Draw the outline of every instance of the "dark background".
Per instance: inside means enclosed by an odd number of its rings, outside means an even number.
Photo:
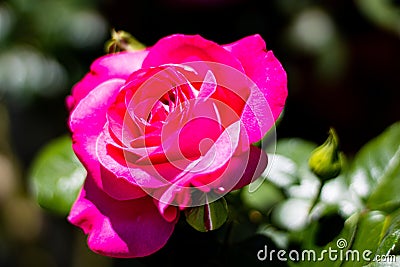
[[[232,42],[245,36],[257,33],[261,34],[266,41],[268,49],[273,51],[288,72],[289,94],[285,115],[278,129],[278,137],[300,137],[319,142],[324,139],[330,126],[336,128],[342,141],[342,148],[349,153],[354,153],[360,146],[379,133],[392,123],[400,119],[400,74],[400,32],[394,33],[375,24],[364,15],[354,1],[260,1],[252,0],[248,1],[164,0],[143,1],[136,3],[125,1],[106,1],[101,9],[113,27],[128,31],[145,44],[153,45],[160,37],[175,33],[200,34],[206,38],[222,44]],[[313,23],[318,24],[319,19],[311,17],[322,12],[333,26],[332,38],[313,49],[297,39],[293,31],[299,16],[310,16]],[[318,30],[308,26],[305,31],[310,32]],[[339,63],[329,62],[330,56]]]
[[[10,0],[0,2],[0,206],[2,214],[0,219],[0,266],[87,266],[91,264],[109,266],[132,266],[136,264],[152,264],[165,257],[178,257],[181,251],[189,260],[191,238],[199,241],[193,251],[209,246],[205,251],[212,251],[212,235],[200,235],[190,230],[175,233],[168,246],[154,257],[139,262],[105,259],[87,251],[82,233],[68,224],[64,219],[42,211],[31,198],[26,179],[29,168],[38,150],[50,140],[67,132],[67,113],[64,102],[72,87],[89,69],[90,62],[104,53],[104,45],[112,28],[129,32],[143,44],[150,46],[164,36],[175,33],[197,34],[221,44],[233,42],[248,35],[259,33],[266,41],[268,50],[272,50],[287,71],[289,95],[283,119],[277,129],[278,138],[297,137],[320,143],[324,140],[331,125],[337,130],[343,151],[351,157],[366,142],[400,119],[400,28],[399,1],[389,1],[380,8],[369,7],[371,1],[327,0],[278,0],[264,1],[248,0],[148,0],[90,1]]]

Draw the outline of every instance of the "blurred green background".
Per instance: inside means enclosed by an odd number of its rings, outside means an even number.
[[[349,155],[354,154],[361,146],[400,118],[400,2],[393,0],[273,0],[267,1],[247,0],[117,0],[9,0],[0,2],[0,266],[145,266],[155,264],[166,256],[183,258],[200,257],[202,252],[212,254],[218,233],[201,234],[183,226],[176,231],[167,246],[155,256],[140,260],[114,260],[95,255],[86,248],[85,238],[79,229],[72,226],[63,218],[42,210],[33,199],[27,176],[33,160],[40,148],[54,138],[67,133],[67,113],[64,102],[72,87],[89,69],[90,62],[104,53],[104,43],[109,37],[112,28],[129,32],[141,42],[150,46],[162,37],[175,33],[197,34],[219,43],[229,43],[254,33],[260,33],[288,72],[289,96],[283,120],[277,129],[278,137],[299,137],[319,143],[323,141],[330,126],[335,127],[341,139],[342,149]]]

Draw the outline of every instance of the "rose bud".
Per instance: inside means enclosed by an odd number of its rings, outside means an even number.
[[[309,160],[309,166],[313,173],[319,177],[323,181],[325,181],[337,177],[340,173],[342,169],[343,162],[342,155],[339,151],[339,143],[337,135],[334,129],[331,128],[327,139],[322,145],[318,147],[313,151]]]

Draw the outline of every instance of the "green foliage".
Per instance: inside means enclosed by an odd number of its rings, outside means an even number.
[[[358,5],[360,10],[370,21],[383,28],[392,32],[397,35],[399,34],[400,12],[399,5],[398,7],[398,2],[390,0],[383,0],[379,1],[371,0],[358,0],[354,2]]]
[[[391,126],[379,136],[369,142],[351,159],[343,160],[343,168],[339,176],[324,183],[309,169],[308,160],[316,145],[300,139],[282,139],[278,141],[276,155],[269,155],[271,167],[269,171],[264,173],[264,182],[255,192],[249,193],[247,187],[242,189],[241,198],[251,212],[259,211],[264,217],[258,221],[258,232],[274,242],[275,249],[283,249],[288,252],[295,250],[299,252],[300,261],[288,260],[290,266],[394,266],[393,261],[400,261],[400,122]],[[311,250],[316,252],[316,260],[301,259],[302,252]],[[337,250],[330,259],[328,250]],[[325,249],[324,259],[318,259]],[[320,196],[318,190],[322,186]]]
[[[29,177],[33,192],[39,204],[44,208],[61,215],[67,215],[81,188],[86,174],[85,170],[75,155],[72,149],[72,143],[69,136],[63,136],[54,140],[45,146],[38,154],[31,168]]]
[[[400,122],[390,127],[382,134],[378,137],[370,142],[356,155],[350,176],[350,183],[365,201],[367,206],[372,209],[379,208],[397,208],[400,201],[400,185],[399,181],[400,169]],[[366,188],[361,191],[357,187],[361,181]]]
[[[227,219],[228,215],[228,209],[226,200],[223,197],[213,202],[205,204],[201,206],[190,208],[185,210],[186,220],[193,228],[199,231],[204,232],[214,230],[220,228],[224,224]]]

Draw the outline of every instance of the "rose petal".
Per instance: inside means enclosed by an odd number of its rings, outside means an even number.
[[[158,209],[160,213],[166,221],[170,222],[175,221],[178,215],[179,210],[176,206],[172,206],[170,205],[163,208],[164,207],[161,207],[159,200],[153,199],[154,202]]]
[[[239,122],[234,123],[226,128],[209,150],[204,156],[195,161],[188,167],[188,171],[196,173],[210,173],[216,171],[222,167],[231,158],[235,151],[239,142],[240,128],[240,120]]]
[[[124,80],[120,79],[112,79],[101,84],[87,94],[88,95],[80,101],[71,114],[69,120],[69,126],[72,133],[73,147],[76,154],[87,170],[93,177],[99,187],[102,188],[100,168],[100,164],[97,158],[96,145],[98,136],[101,133],[106,122],[106,112],[107,108],[114,100],[116,95],[120,88],[124,84]]]
[[[221,46],[198,35],[188,35],[176,34],[164,38],[158,41],[150,50],[149,54],[143,62],[143,67],[156,67],[165,64],[171,63],[176,64],[195,61],[207,61],[216,62],[230,66],[238,70],[243,71],[243,69],[239,61],[230,53],[221,47]]]
[[[224,46],[225,49],[237,57],[243,66],[245,72],[255,83],[258,87],[259,91],[254,88],[243,113],[242,118],[243,122],[246,126],[251,143],[260,140],[263,136],[273,125],[283,110],[287,94],[287,82],[286,73],[280,63],[275,57],[271,51],[267,52],[264,40],[258,35],[254,35],[242,39],[236,42]],[[268,116],[268,108],[266,104],[268,105],[273,117]]]
[[[264,151],[254,146],[250,146],[248,153],[243,153],[239,155],[232,157],[228,163],[224,167],[223,172],[219,171],[208,175],[197,177],[191,182],[198,187],[202,187],[203,186],[218,189],[221,193],[238,189],[243,187],[260,177],[267,165],[267,156]]]
[[[243,153],[237,156],[232,157],[225,165],[212,172],[197,173],[193,172],[182,172],[182,176],[181,179],[168,187],[155,191],[159,200],[158,207],[160,213],[165,214],[167,209],[173,205],[184,207],[190,203],[190,198],[192,194],[191,187],[187,187],[191,184],[196,187],[196,190],[200,190],[206,193],[213,189],[217,192],[224,193],[239,189],[247,185],[260,177],[267,165],[267,156],[264,151],[254,146],[250,146],[248,153]]]
[[[164,246],[172,233],[179,213],[175,211],[175,219],[168,223],[160,214],[152,198],[148,197],[127,201],[118,201],[109,197],[109,196],[100,190],[89,175],[77,200],[72,207],[68,220],[73,224],[82,228],[85,233],[88,234],[88,244],[91,249],[99,254],[107,256],[124,258],[133,257],[142,257],[154,253]],[[168,215],[173,217],[174,211],[169,211]]]
[[[267,166],[268,162],[268,158],[264,151],[254,146],[250,146],[250,152],[247,164],[244,172],[242,176],[238,182],[231,190],[236,190],[241,188],[245,186],[259,178]],[[240,163],[241,160],[240,157],[233,157],[232,159],[236,164],[237,166],[244,163]],[[221,180],[225,180],[230,176],[229,172],[226,173],[226,178]],[[231,168],[230,172],[235,172],[235,170]]]
[[[126,94],[126,90],[121,90],[118,94],[114,103],[107,109],[107,113],[106,115],[109,128],[109,132],[117,144],[123,146],[129,146],[130,141],[136,137],[141,135],[141,131],[132,118],[130,117],[128,112],[126,112],[125,100]]]
[[[127,166],[124,152],[116,146],[109,144],[112,138],[108,137],[104,132],[99,135],[96,147],[97,157],[101,165],[101,173],[102,189],[112,197],[118,200],[125,200],[139,198],[145,196],[146,194],[140,187],[132,176],[132,173]],[[144,171],[142,171],[142,175],[149,175]],[[106,124],[105,133],[108,128]]]
[[[198,96],[197,97],[198,101],[205,101],[215,92],[217,88],[217,84],[216,79],[212,71],[207,71],[206,75],[202,84],[199,90]]]
[[[124,79],[128,78],[130,74],[140,68],[144,59],[148,53],[147,49],[142,51],[128,52],[122,52],[113,54],[109,54],[99,58],[93,62],[90,68],[90,72],[78,83],[72,88],[72,96],[67,97],[67,105],[70,111],[92,90],[104,81],[115,78],[120,78]]]
[[[178,202],[190,196],[191,192],[190,187],[186,187],[194,177],[199,176],[204,179],[205,178],[214,178],[208,182],[212,183],[214,179],[218,179],[219,175],[215,175],[215,173],[221,174],[219,170],[231,159],[237,145],[240,132],[240,120],[226,128],[219,138],[215,142],[212,147],[205,155],[185,166],[186,169],[182,169],[181,173],[176,176],[174,183],[165,188],[157,191],[156,193],[160,200],[159,208],[162,213],[166,207],[171,204],[180,206],[183,204]],[[233,177],[229,177],[228,180],[232,181]],[[205,191],[208,191],[208,183]],[[241,177],[236,174],[239,179]],[[177,199],[178,194],[180,197]]]

